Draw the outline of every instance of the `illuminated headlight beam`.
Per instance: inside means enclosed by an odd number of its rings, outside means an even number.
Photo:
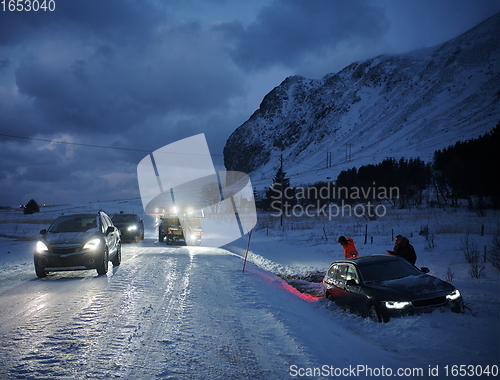
[[[451,301],[455,300],[461,297],[461,296],[460,292],[456,289],[454,291],[446,296],[447,299]]]
[[[411,302],[403,301],[384,301],[383,303],[387,309],[402,309],[406,307],[411,305]]]
[[[83,247],[83,249],[85,249],[94,250],[98,248],[101,242],[100,239],[96,238],[87,242]]]
[[[36,244],[36,252],[39,253],[43,253],[48,252],[48,248],[44,242],[40,241],[39,240]]]

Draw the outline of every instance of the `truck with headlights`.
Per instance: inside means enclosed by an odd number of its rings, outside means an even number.
[[[158,227],[158,237],[160,242],[166,241],[167,245],[175,245],[179,244],[192,245],[200,246],[203,234],[203,230],[201,226],[201,218],[205,217],[202,210],[195,211],[191,209],[178,210],[174,207],[172,209],[159,216]]]

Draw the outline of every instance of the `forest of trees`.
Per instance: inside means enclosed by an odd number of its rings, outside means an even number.
[[[267,210],[274,201],[274,208],[281,208],[281,201],[294,205],[298,203],[323,205],[330,202],[362,203],[382,200],[378,189],[398,189],[397,196],[388,192],[386,200],[401,208],[422,205],[425,195],[433,194],[431,202],[440,205],[458,206],[460,198],[467,200],[469,207],[477,211],[500,207],[500,177],[497,170],[500,162],[500,122],[492,131],[478,138],[457,143],[445,149],[436,151],[432,163],[426,163],[419,158],[399,159],[388,158],[377,164],[366,165],[342,171],[334,182],[321,181],[311,185],[291,187],[290,180],[280,166],[272,182],[263,199],[258,199],[258,206]],[[338,191],[340,189],[354,189],[366,189],[366,192],[360,191],[361,197],[352,197],[353,193]],[[337,191],[326,191],[327,187],[331,190],[333,185]],[[288,189],[285,197],[280,196]]]
[[[500,162],[500,122],[492,131],[478,138],[462,142],[458,142],[452,146],[435,152],[433,166],[435,183],[444,200],[449,201],[452,205],[456,205],[459,199],[467,199],[471,208],[478,209],[491,207],[500,208],[500,176],[498,171]]]

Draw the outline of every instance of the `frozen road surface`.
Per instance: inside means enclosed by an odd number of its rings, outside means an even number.
[[[262,304],[241,271],[241,260],[224,250],[193,247],[169,247],[146,243],[141,246],[124,245],[122,266],[109,269],[107,276],[97,276],[96,271],[57,272],[40,281],[32,274],[16,286],[1,290],[1,347],[0,378],[34,378],[38,379],[79,378],[102,378],[106,377],[147,379],[156,378],[258,378],[285,377],[287,370],[287,364],[297,352],[273,344],[273,334],[284,334],[279,331],[271,331],[280,325]]]
[[[140,245],[123,245],[122,264],[118,267],[111,267],[106,276],[97,276],[96,270],[52,273],[46,278],[39,280],[28,262],[0,275],[0,379],[97,379],[108,378],[143,379],[289,379],[293,370],[336,364],[345,367],[359,364],[362,357],[363,364],[396,368],[409,364],[397,354],[387,351],[334,324],[329,311],[316,305],[275,276],[250,264],[242,274],[242,258],[226,250],[197,247],[172,247],[144,240]],[[25,254],[31,243],[13,241],[8,254]]]
[[[291,337],[287,338],[285,327],[275,316],[268,301],[252,288],[256,277],[241,272],[242,260],[225,250],[194,247],[171,247],[145,242],[140,246],[124,245],[122,265],[109,270],[107,276],[97,276],[96,271],[58,272],[40,280],[30,273],[10,287],[1,289],[0,350],[1,354],[0,379],[31,378],[37,379],[102,378],[148,379],[157,378],[286,378],[290,362],[308,362],[307,358]]]

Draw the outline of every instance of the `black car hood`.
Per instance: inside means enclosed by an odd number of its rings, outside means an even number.
[[[97,229],[93,229],[85,232],[69,232],[55,233],[47,232],[44,237],[45,242],[51,245],[63,245],[67,244],[74,245],[78,244],[82,245],[94,237],[99,237],[99,233]]]
[[[435,277],[425,274],[405,277],[404,278],[379,282],[375,282],[367,283],[365,288],[373,290],[376,293],[383,294],[387,296],[391,296],[391,300],[407,300],[432,297],[450,293],[455,289],[452,285]]]

